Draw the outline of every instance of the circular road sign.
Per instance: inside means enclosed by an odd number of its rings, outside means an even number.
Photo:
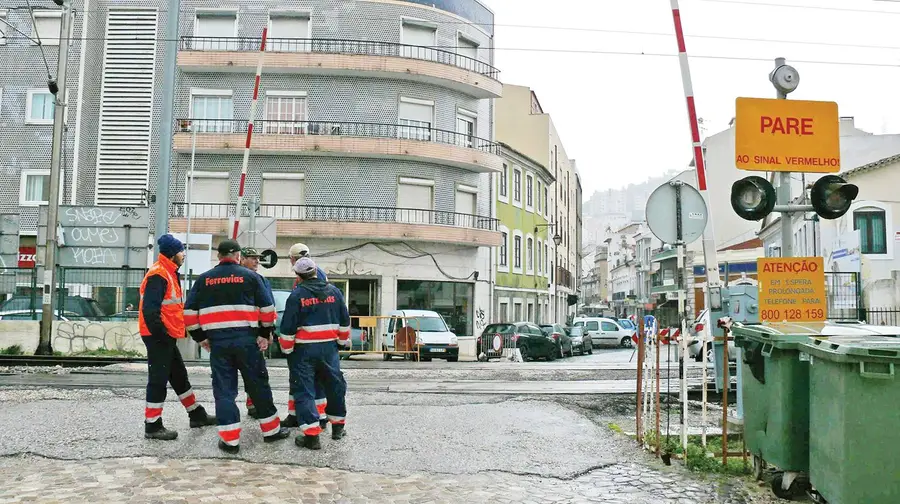
[[[271,249],[267,249],[262,252],[260,258],[260,264],[265,268],[269,269],[273,267],[277,264],[277,253]]]
[[[492,343],[493,350],[498,353],[502,348],[502,339],[500,335],[495,333]]]
[[[651,232],[664,243],[673,244],[678,242],[676,206],[676,191],[680,191],[681,208],[682,242],[686,244],[692,243],[702,236],[708,220],[708,215],[705,203],[699,191],[690,185],[676,181],[670,181],[659,186],[649,197],[646,206],[646,219]]]

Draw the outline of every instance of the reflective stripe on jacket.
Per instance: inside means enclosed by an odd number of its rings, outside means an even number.
[[[184,338],[186,334],[185,330],[183,293],[177,273],[178,266],[172,260],[160,255],[157,262],[153,264],[144,278],[140,287],[139,324],[139,331],[142,336],[152,336],[151,328],[156,321],[146,319],[158,316],[170,337],[177,338]],[[165,281],[166,287],[162,300],[145,298],[148,280],[157,275]]]

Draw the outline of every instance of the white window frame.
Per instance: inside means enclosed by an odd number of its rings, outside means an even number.
[[[401,16],[400,19],[400,45],[406,44],[403,39],[404,25],[416,26],[422,28],[427,28],[433,30],[433,39],[432,46],[437,45],[437,36],[438,24],[424,19]],[[434,51],[433,48],[422,50],[417,47],[412,46],[408,47],[401,47],[401,56],[423,60],[429,60],[426,56],[430,54],[429,51]]]
[[[234,124],[233,120],[234,116],[234,103],[233,90],[227,89],[190,88],[189,105],[188,115],[191,120],[195,119],[193,111],[193,100],[195,96],[207,96],[232,97],[232,115],[231,124],[233,126],[225,131],[220,131],[210,132],[219,134],[228,133],[232,133]],[[193,130],[194,126],[192,123],[191,127]],[[210,133],[208,130],[206,133]]]
[[[510,167],[509,163],[504,162],[502,172],[498,176],[498,187],[497,192],[499,201],[509,204],[510,199],[509,195]]]
[[[499,230],[502,238],[504,232],[506,235],[506,242],[504,247],[497,247],[497,264],[498,272],[502,272],[506,273],[510,272],[510,254],[512,239],[512,234],[506,226],[500,225]],[[501,260],[502,252],[505,247],[505,251],[506,258],[505,265]]]
[[[480,60],[482,45],[480,42],[460,30],[457,30],[456,43],[457,48],[456,49],[457,54],[461,56],[466,56],[458,53],[461,45],[459,40],[464,40],[471,45],[475,46],[476,55],[474,59],[477,61],[482,61]],[[475,71],[474,63],[470,63],[465,59],[466,65],[464,65],[459,60],[456,65],[471,71]],[[469,68],[470,64],[474,68]]]
[[[543,184],[539,178],[535,178],[536,184],[535,195],[536,193],[535,200],[535,215],[541,215],[542,211],[542,190]]]
[[[33,94],[48,94],[54,96],[45,88],[32,88],[27,91],[26,101],[25,124],[38,125],[52,125],[54,121],[52,117],[49,119],[31,119]],[[64,122],[67,122],[68,117],[68,113],[67,107],[64,107]],[[57,100],[55,96],[53,100]],[[67,95],[69,94],[67,88]]]
[[[544,206],[543,210],[543,214],[546,218],[549,214],[550,201],[549,196],[549,185],[545,185],[543,195],[544,200],[543,202]]]
[[[550,280],[551,276],[551,269],[552,269],[550,261],[550,252],[552,252],[552,247],[550,247],[549,242],[544,242],[544,277]]]
[[[534,236],[529,233],[526,236],[523,245],[523,253],[525,257],[524,267],[526,275],[534,275],[535,266],[534,265],[536,240],[535,242]],[[528,245],[529,241],[531,244],[531,252],[529,255],[528,249]]]
[[[10,27],[0,21],[0,45],[6,45],[7,41],[7,34]],[[4,21],[8,21],[8,11],[5,9],[0,9],[0,19],[3,19]]]
[[[525,176],[523,192],[524,194],[523,203],[526,211],[534,213],[534,200],[535,178],[532,173],[526,172]],[[529,196],[531,196],[531,205],[528,204]],[[528,181],[530,180],[530,191]]]
[[[524,268],[525,240],[522,231],[517,229],[512,231],[511,248],[511,269],[514,274],[524,274]],[[515,267],[517,256],[516,258],[515,241],[516,236],[520,239],[520,252],[522,256],[518,258],[520,266]]]
[[[37,207],[47,205],[50,201],[25,201],[26,187],[26,183],[28,176],[43,176],[50,177],[50,169],[23,169],[20,173],[20,182],[19,205],[21,207]],[[64,177],[65,175],[64,170],[60,170],[60,188],[58,196],[59,200],[59,204],[63,204],[63,196],[65,185]]]
[[[543,276],[543,259],[544,255],[543,248],[543,241],[539,236],[536,240],[536,244],[537,242],[535,253],[536,257],[535,261],[536,267],[536,276],[540,277]]]
[[[35,19],[40,18],[55,18],[59,20],[61,25],[62,10],[41,10],[39,11],[33,11],[33,15]],[[42,46],[58,46],[60,42],[58,30],[61,30],[58,26],[57,32],[52,40],[56,40],[58,43],[47,42],[43,37],[40,41]],[[33,32],[31,34],[32,41],[30,45],[37,45],[38,34],[34,23],[32,23]],[[4,25],[8,30],[8,26]],[[74,28],[74,23],[72,25]]]
[[[308,122],[308,94],[306,91],[292,90],[266,90],[265,97],[263,115],[263,121],[269,120],[267,115],[268,107],[268,97],[279,98],[304,98],[303,120],[299,126],[295,127],[286,125],[278,124],[275,133],[272,132],[271,126],[264,122],[263,134],[306,134]],[[286,129],[282,126],[287,126],[288,133],[281,133]]]
[[[404,137],[400,123],[402,119],[400,115],[400,107],[398,102],[397,131],[398,138],[404,139],[426,141],[432,141],[432,132],[435,128],[436,113],[435,106],[435,102],[431,100],[422,99],[404,96],[399,96],[399,103],[406,103],[430,106],[432,110],[432,115],[427,137],[427,138],[417,138]]]
[[[849,217],[847,229],[852,230],[854,226],[855,217],[855,213],[860,212],[864,212],[869,209],[885,212],[885,229],[886,253],[882,254],[859,254],[871,260],[881,261],[886,260],[893,260],[894,256],[894,229],[893,214],[894,210],[892,204],[879,201],[864,200],[853,202],[845,215]]]
[[[467,139],[461,136],[457,136],[457,145],[468,148],[475,148],[475,140],[478,136],[478,113],[462,108],[457,108],[455,129],[457,134],[461,135],[462,133],[458,131],[458,124],[460,119],[471,122],[472,126],[472,133],[471,137]]]
[[[198,8],[194,10],[193,36],[197,37],[197,30],[199,26],[199,17],[208,16],[218,16],[225,17],[232,13],[235,19],[234,26],[234,37],[238,37],[239,23],[239,9],[231,8]]]
[[[270,33],[272,29],[272,17],[281,18],[302,18],[307,20],[307,32],[304,37],[298,37],[302,39],[308,39],[303,43],[297,43],[296,46],[298,50],[289,52],[311,52],[312,26],[312,12],[305,10],[275,9],[270,9],[268,13],[267,26]],[[267,43],[266,51],[272,51],[275,46]]]
[[[262,199],[263,195],[263,189],[266,180],[283,180],[304,181],[303,193],[304,197],[299,208],[287,208],[288,212],[283,211],[276,215],[270,215],[268,216],[284,219],[297,220],[301,220],[305,219],[306,190],[305,183],[305,173],[283,172],[263,172],[261,175],[262,182],[260,186],[260,204],[265,204]],[[269,215],[264,211],[260,211],[261,215]]]
[[[512,168],[511,196],[512,205],[519,208],[523,208],[523,199],[522,197],[524,181],[524,175],[523,170],[513,165]],[[518,186],[519,198],[517,201],[515,197],[516,191],[516,184],[515,182],[516,178],[515,176],[517,172],[519,175],[519,182]]]

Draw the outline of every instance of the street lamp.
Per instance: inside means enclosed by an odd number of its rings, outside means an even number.
[[[546,227],[551,228],[556,226],[556,223],[550,223],[546,224],[536,224],[534,230],[535,235],[540,227]],[[556,246],[560,245],[562,241],[562,238],[558,232],[552,238]]]

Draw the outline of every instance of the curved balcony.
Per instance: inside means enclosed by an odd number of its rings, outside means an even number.
[[[424,127],[394,124],[318,121],[264,121],[255,121],[250,152],[272,155],[284,155],[333,156],[412,160],[456,167],[480,173],[499,172],[502,168],[499,143],[451,131]],[[191,153],[194,131],[196,129],[196,152],[202,153],[242,155],[246,142],[248,121],[239,120],[178,119],[175,125],[174,148],[176,152]]]
[[[277,236],[335,238],[348,238],[372,240],[408,240],[481,246],[500,246],[502,239],[499,229],[499,221],[495,218],[444,211],[386,207],[315,205],[270,205],[262,204],[256,216],[276,218]],[[229,231],[229,221],[235,216],[235,204],[217,203],[194,203],[176,202],[171,205],[170,228],[173,232],[185,232],[187,228],[188,207],[190,206],[191,232],[224,235]],[[242,217],[249,216],[248,209],[244,207]]]
[[[488,63],[443,49],[387,42],[335,39],[268,38],[263,63],[263,73],[322,75],[338,75],[388,78],[428,83],[456,90],[477,98],[499,98],[502,94],[502,85],[499,79],[499,71]],[[211,73],[218,72],[254,73],[259,61],[260,37],[197,37],[181,37],[177,62],[182,71]]]

